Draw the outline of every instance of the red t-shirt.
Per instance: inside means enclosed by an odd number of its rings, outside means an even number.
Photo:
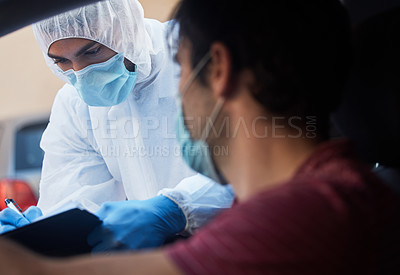
[[[365,167],[353,158],[350,145],[345,140],[323,143],[300,168],[290,181],[275,188],[262,192],[222,213],[212,222],[186,241],[182,241],[167,247],[167,253],[176,265],[186,274],[336,274],[377,274],[377,252],[380,245],[379,238],[383,235],[393,199],[391,192]]]

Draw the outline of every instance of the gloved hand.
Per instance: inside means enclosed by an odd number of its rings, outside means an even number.
[[[15,212],[14,210],[7,208],[0,212],[0,234],[28,224],[30,223],[39,217],[43,215],[40,209],[41,208],[39,208],[35,206],[31,206],[23,213],[25,217]]]
[[[93,247],[92,252],[98,252],[123,249],[129,249],[133,250],[161,246],[167,239],[184,230],[186,223],[186,219],[182,211],[178,205],[167,197],[161,195],[150,199],[141,201],[133,200],[104,203],[100,209],[95,214],[103,221],[102,225],[96,228],[88,237],[88,243]]]

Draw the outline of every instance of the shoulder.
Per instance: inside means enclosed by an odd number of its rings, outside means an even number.
[[[88,106],[79,96],[76,90],[73,86],[69,84],[65,84],[58,92],[55,98],[52,108],[50,119],[51,123],[53,121],[63,122],[70,121],[71,123],[76,120],[75,118],[83,119],[89,116],[88,110]]]
[[[61,104],[68,106],[77,106],[84,107],[86,105],[79,96],[75,88],[71,85],[67,83],[58,91],[58,92],[55,98],[55,104]]]
[[[323,223],[330,226],[339,226],[347,220],[347,209],[343,202],[343,198],[333,190],[328,182],[321,180],[308,180],[304,179],[286,183],[286,184],[267,190],[256,195],[244,202],[238,204],[223,216],[224,223],[229,223],[241,220],[245,224],[253,224],[246,230],[273,231],[277,233],[283,228],[301,227],[306,231],[310,228],[314,227],[316,223]]]
[[[352,248],[352,244],[346,243],[354,229],[349,225],[349,221],[326,199],[326,195],[322,193],[316,188],[297,182],[298,185],[290,183],[284,186],[263,192],[244,202],[236,205],[223,213],[207,226],[200,230],[188,241],[179,243],[169,248],[167,252],[176,264],[189,274],[196,274],[193,269],[195,266],[204,269],[202,273],[213,274],[244,274],[252,270],[257,270],[261,275],[268,271],[285,270],[292,274],[341,274],[340,272],[326,271],[329,263],[342,261],[340,257],[346,257],[346,248]],[[304,266],[304,271],[299,267],[295,267],[297,263],[307,263],[313,266],[314,271]],[[289,267],[296,268],[291,271]]]

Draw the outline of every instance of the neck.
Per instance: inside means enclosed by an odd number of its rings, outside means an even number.
[[[217,156],[215,159],[221,171],[234,188],[238,200],[242,201],[246,200],[257,193],[277,186],[283,184],[292,178],[301,164],[307,159],[317,146],[318,142],[304,137],[294,137],[293,133],[281,126],[274,125],[266,120],[262,121],[259,115],[244,116],[251,110],[258,110],[247,106],[240,116],[231,118],[239,131],[231,133],[234,138],[230,138],[227,142],[228,156]],[[260,123],[254,123],[257,117]],[[240,124],[245,126],[236,126]]]

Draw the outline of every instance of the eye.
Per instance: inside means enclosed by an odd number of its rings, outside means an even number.
[[[63,64],[67,62],[69,60],[65,58],[58,58],[60,59],[56,58],[53,58],[54,64]]]
[[[178,57],[178,54],[174,54],[173,57],[173,61],[178,64],[180,64]]]
[[[99,53],[99,52],[101,48],[101,46],[98,47],[94,49],[90,50],[89,50],[85,52],[85,55],[94,55],[98,53]]]

